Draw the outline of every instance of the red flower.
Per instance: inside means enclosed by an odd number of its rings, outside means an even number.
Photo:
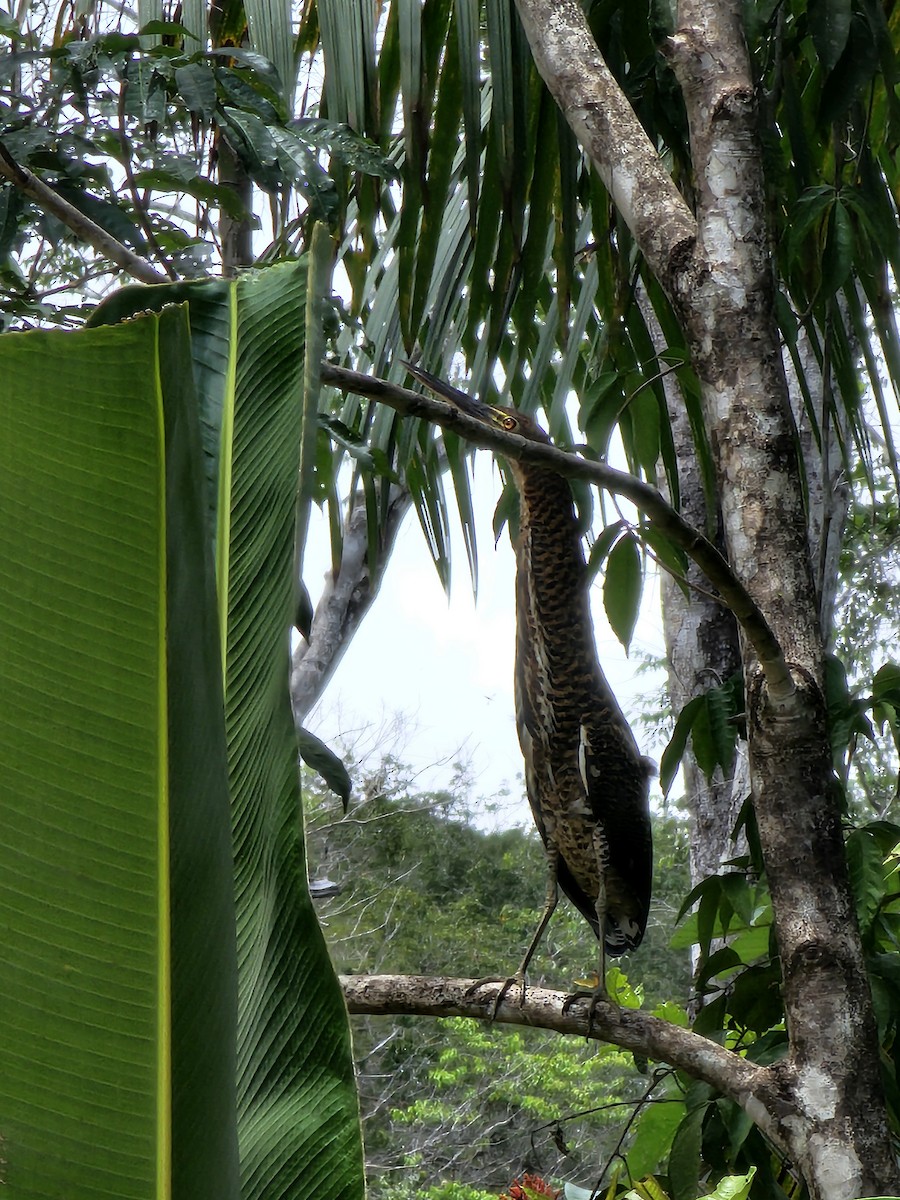
[[[498,1200],[541,1200],[548,1197],[552,1200],[557,1200],[563,1193],[553,1188],[539,1176],[531,1174],[523,1174],[521,1181],[517,1178],[513,1180],[508,1193],[502,1193]]]

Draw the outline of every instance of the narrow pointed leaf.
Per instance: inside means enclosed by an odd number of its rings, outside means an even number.
[[[295,81],[295,72],[293,54],[294,39],[290,0],[244,0],[252,46],[275,66],[281,85],[281,95],[286,115],[291,113]]]

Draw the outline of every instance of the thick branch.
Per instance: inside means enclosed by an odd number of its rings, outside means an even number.
[[[130,250],[51,188],[26,168],[17,163],[0,142],[0,174],[33,199],[46,212],[56,217],[83,241],[139,281],[148,284],[166,283],[167,279],[142,258]]]
[[[779,1086],[775,1074],[697,1034],[644,1013],[607,1004],[597,1004],[592,1021],[588,1022],[589,999],[579,999],[564,1007],[569,997],[564,993],[528,986],[523,1000],[515,987],[501,1003],[494,1018],[499,1023],[531,1026],[608,1042],[630,1051],[669,1064],[705,1082],[740,1105],[768,1136],[780,1142],[774,1114],[777,1110],[776,1096]],[[351,1014],[383,1015],[456,1016],[488,1020],[498,985],[483,985],[470,996],[475,980],[440,977],[382,975],[339,977],[348,1008]]]
[[[681,261],[690,255],[697,234],[696,223],[634,111],[607,66],[593,38],[580,0],[516,0],[519,16],[527,36],[537,68],[635,238],[654,273],[666,289]]]
[[[487,426],[459,411],[456,407],[377,378],[322,363],[322,381],[343,390],[380,400],[403,415],[418,417],[451,430],[479,447],[490,449],[509,458],[549,468],[567,478],[582,479],[628,499],[701,568],[743,628],[760,661],[772,694],[782,697],[792,693],[794,685],[779,645],[760,610],[721,554],[706,537],[690,526],[653,486],[629,474],[600,463]]]

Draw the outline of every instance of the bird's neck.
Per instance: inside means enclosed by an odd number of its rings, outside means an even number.
[[[519,536],[517,540],[517,558],[520,571],[528,563],[537,580],[544,576],[555,590],[567,583],[583,590],[586,584],[582,545],[572,495],[567,481],[555,472],[533,470],[517,473],[516,479],[520,496]]]

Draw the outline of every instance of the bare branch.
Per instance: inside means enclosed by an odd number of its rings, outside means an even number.
[[[655,487],[636,477],[602,463],[487,426],[461,412],[454,406],[375,377],[322,363],[322,381],[343,390],[380,400],[403,415],[421,418],[457,433],[479,447],[490,449],[509,458],[549,468],[564,477],[584,480],[629,500],[701,568],[739,623],[756,652],[772,693],[782,696],[793,693],[794,683],[779,644],[758,606],[722,555],[707,538],[683,519]]]
[[[51,188],[26,168],[17,163],[0,142],[0,174],[10,181],[31,198],[45,211],[56,217],[81,239],[134,278],[146,284],[158,284],[167,282],[166,277],[158,272],[144,259],[130,250]]]
[[[759,1066],[696,1033],[638,1011],[623,1009],[610,1004],[598,1004],[589,1026],[587,999],[574,1000],[566,1008],[567,994],[529,985],[523,1000],[514,987],[502,1001],[494,1018],[498,1023],[536,1027],[606,1042],[671,1065],[707,1083],[739,1104],[770,1139],[782,1146],[776,1117],[780,1087],[778,1077],[770,1068]],[[486,983],[470,996],[475,980],[443,977],[376,975],[339,977],[350,1014],[383,1015],[453,1016],[489,1020],[496,989]]]

